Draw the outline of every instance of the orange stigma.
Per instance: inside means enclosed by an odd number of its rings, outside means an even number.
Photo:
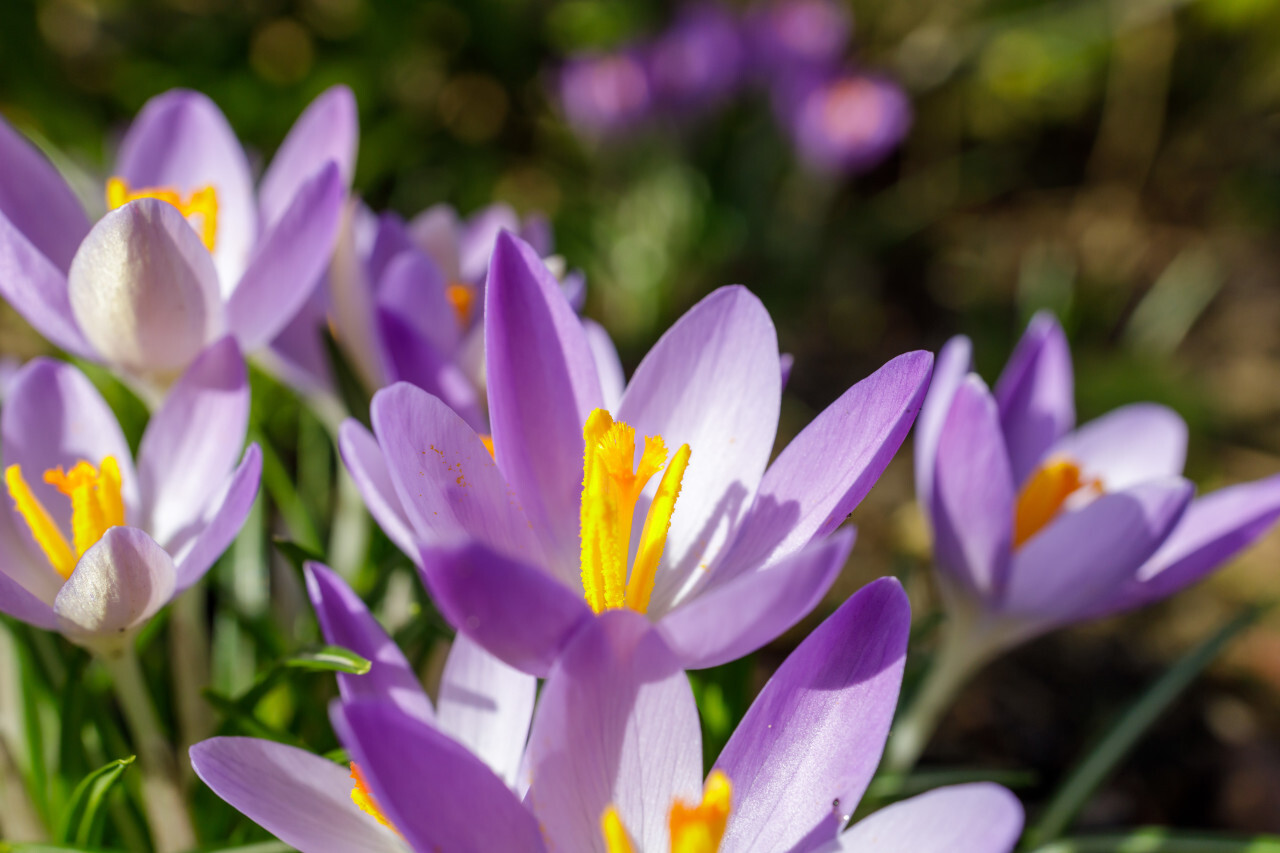
[[[351,791],[351,797],[354,803],[364,812],[374,818],[384,826],[395,831],[395,827],[383,814],[373,797],[356,763],[350,762],[350,777],[353,781],[353,787]]]
[[[469,284],[455,282],[448,285],[446,289],[446,296],[452,307],[459,325],[465,328],[470,324],[476,295],[475,288]]]
[[[1067,500],[1082,488],[1094,488],[1101,492],[1101,481],[1096,479],[1087,481],[1082,478],[1081,468],[1073,461],[1061,458],[1047,460],[1029,476],[1017,498],[1015,506],[1013,537],[1013,548],[1019,548],[1032,538],[1057,517]]]

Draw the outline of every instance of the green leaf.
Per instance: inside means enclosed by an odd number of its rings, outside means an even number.
[[[366,674],[371,668],[371,661],[343,647],[329,645],[312,650],[302,652],[281,661],[281,666],[317,671],[331,671],[359,675]]]
[[[1096,790],[1160,716],[1216,657],[1229,642],[1258,619],[1265,607],[1252,607],[1244,611],[1186,654],[1150,686],[1076,766],[1051,798],[1037,823],[1026,835],[1026,846],[1043,845],[1061,835]]]
[[[371,396],[355,369],[330,331],[325,328],[323,336],[327,360],[336,384],[339,395],[347,411],[366,427],[371,427],[370,414]]]
[[[1156,827],[1137,829],[1125,834],[1092,835],[1063,839],[1035,849],[1032,853],[1280,853],[1280,836],[1262,835],[1248,837],[1209,833],[1179,831]]]
[[[74,790],[63,814],[57,837],[62,841],[79,845],[93,844],[100,838],[104,819],[103,808],[108,793],[127,767],[135,762],[135,756],[110,762],[84,777]]]
[[[281,537],[274,537],[272,543],[277,550],[300,574],[306,562],[325,562],[324,556],[315,550],[297,542]]]

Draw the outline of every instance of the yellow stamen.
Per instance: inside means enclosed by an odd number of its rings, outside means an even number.
[[[350,777],[354,783],[350,795],[356,806],[386,827],[395,831],[395,827],[383,814],[368,788],[356,763],[350,762]]]
[[[491,457],[496,458],[493,440],[491,435],[487,434],[480,434],[480,439]]]
[[[184,217],[199,216],[200,220],[197,232],[207,249],[211,252],[216,248],[218,205],[217,194],[214,186],[206,186],[193,191],[184,202],[177,189],[166,187],[151,187],[132,190],[127,182],[119,177],[113,177],[108,180],[106,188],[106,199],[108,210],[114,210],[129,202],[145,198],[152,198],[166,202],[177,208]]]
[[[1100,489],[1102,484],[1098,480],[1086,481],[1082,479],[1080,467],[1074,461],[1059,458],[1050,460],[1035,470],[1029,477],[1018,496],[1015,507],[1013,547],[1018,549],[1056,518],[1068,498],[1079,490],[1089,486]]]
[[[607,853],[634,853],[634,849],[627,832],[615,808],[611,806],[606,809],[601,819],[601,829],[605,840]]]
[[[702,803],[692,807],[677,799],[669,814],[671,853],[716,853],[724,836],[731,805],[732,787],[728,778],[723,772],[717,770],[712,772],[705,783]]]
[[[475,299],[475,290],[471,285],[456,282],[448,285],[446,289],[446,297],[452,306],[460,326],[467,327],[470,322]]]
[[[122,497],[122,484],[118,464],[112,456],[103,458],[100,470],[82,459],[67,473],[61,467],[45,471],[43,479],[71,500],[74,551],[48,512],[31,491],[18,465],[10,465],[5,472],[5,482],[16,509],[26,522],[34,538],[55,570],[64,578],[69,578],[80,556],[100,540],[109,527],[125,525],[125,512]]]
[[[649,509],[641,535],[637,557],[628,583],[627,565],[635,507],[648,481],[666,464],[667,450],[661,436],[646,437],[640,461],[635,466],[636,437],[634,428],[623,422],[615,422],[606,410],[595,409],[584,426],[585,447],[583,489],[581,501],[581,569],[585,599],[596,613],[625,606],[645,613],[690,452],[688,445],[682,445],[664,476]]]

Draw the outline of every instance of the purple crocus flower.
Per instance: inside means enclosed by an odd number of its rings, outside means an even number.
[[[774,99],[779,117],[791,136],[801,159],[814,169],[825,172],[860,172],[874,167],[898,146],[912,125],[912,109],[908,97],[898,84],[882,76],[860,72],[846,72],[837,74],[797,75],[782,78],[774,86]]]
[[[149,100],[124,138],[115,170],[105,189],[108,212],[92,227],[78,200],[54,168],[9,126],[0,121],[0,282],[0,293],[45,337],[73,354],[112,365],[156,392],[179,375],[206,346],[228,333],[248,352],[267,344],[304,303],[329,259],[353,165],[357,129],[354,99],[345,87],[334,87],[319,97],[299,118],[255,192],[246,156],[220,110],[203,94],[176,89]]]
[[[0,513],[0,611],[38,627],[58,631],[99,654],[112,655],[124,649],[141,626],[175,596],[200,579],[239,531],[257,491],[262,459],[256,445],[251,445],[237,464],[248,424],[249,390],[244,362],[234,341],[224,337],[200,355],[174,385],[142,436],[136,463],[112,411],[86,377],[70,365],[40,357],[25,365],[14,380],[0,415],[7,501]]]
[[[632,129],[650,116],[653,108],[653,88],[643,50],[637,48],[613,53],[584,54],[570,58],[557,74],[557,95],[569,123],[579,132],[588,136],[609,136]]]
[[[589,335],[534,249],[506,233],[498,239],[489,270],[484,319],[492,457],[483,438],[440,400],[403,382],[376,394],[372,406],[373,434],[349,420],[340,433],[341,452],[370,509],[390,538],[419,563],[434,598],[450,622],[509,664],[544,675],[577,629],[599,611],[626,606],[656,622],[687,668],[708,667],[737,658],[775,638],[815,606],[842,566],[854,539],[851,531],[829,536],[868,492],[911,427],[933,362],[925,352],[904,354],[850,389],[817,418],[769,465],[780,405],[781,367],[773,325],[761,302],[742,287],[722,288],[701,301],[669,330],[642,362],[624,391],[600,368]]]
[[[772,82],[780,76],[788,77],[826,71],[839,65],[847,49],[853,29],[853,21],[845,4],[831,0],[766,0],[753,8],[748,14],[745,25],[749,40],[751,60],[756,71],[765,81]]]
[[[672,24],[652,42],[646,54],[654,99],[657,106],[679,116],[697,115],[733,95],[743,80],[744,50],[738,21],[731,11],[717,3],[694,4],[682,10]]]
[[[657,631],[635,612],[610,612],[579,633],[553,668],[538,701],[526,753],[532,784],[523,798],[485,764],[438,729],[389,702],[365,698],[335,704],[332,715],[339,737],[359,766],[378,813],[414,851],[570,851],[720,853],[739,851],[911,851],[915,853],[1008,853],[1019,835],[1023,813],[1015,797],[996,785],[972,785],[941,789],[893,806],[840,833],[875,771],[891,721],[902,675],[909,624],[906,598],[896,581],[882,579],[853,596],[790,654],[756,699],[702,784],[700,726],[692,692],[675,656]],[[300,795],[284,794],[288,769],[273,774],[281,780],[273,809],[300,831],[315,825],[318,812]],[[224,790],[242,785],[241,800],[255,799],[242,769],[218,779]],[[339,849],[320,838],[303,853]]]

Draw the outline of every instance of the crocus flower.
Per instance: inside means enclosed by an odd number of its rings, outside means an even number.
[[[722,102],[737,90],[742,81],[745,52],[738,22],[731,11],[716,3],[703,3],[689,6],[681,10],[674,22],[651,43],[646,54],[654,100],[657,106],[679,117],[696,115]]]
[[[825,71],[838,66],[848,47],[853,28],[853,22],[846,5],[835,0],[765,0],[754,7],[747,15],[746,29],[749,39],[751,61],[757,73],[768,83],[778,78]]]
[[[168,385],[207,345],[230,333],[247,352],[267,344],[308,298],[330,256],[354,159],[356,120],[354,100],[346,87],[336,87],[321,95],[299,118],[255,192],[246,156],[220,110],[203,94],[176,89],[149,100],[124,138],[115,170],[104,189],[107,211],[92,227],[76,197],[50,164],[8,126],[0,126],[0,245],[0,293],[45,337],[71,353],[112,365],[152,390]]]
[[[635,48],[614,53],[584,54],[570,58],[559,72],[557,79],[557,95],[568,122],[579,132],[588,136],[609,136],[633,129],[652,115],[653,91],[643,50]]]
[[[849,390],[818,417],[769,465],[780,408],[781,369],[774,327],[760,301],[742,287],[722,288],[700,302],[672,327],[646,356],[622,394],[601,378],[587,333],[535,250],[507,233],[498,239],[489,271],[484,319],[491,437],[479,435],[440,400],[403,382],[377,393],[372,404],[373,435],[351,420],[340,433],[341,453],[375,518],[405,552],[421,562],[425,581],[448,620],[504,661],[535,674],[544,674],[578,627],[602,611],[627,607],[656,622],[685,665],[694,669],[730,661],[770,641],[815,606],[844,562],[853,540],[851,531],[828,537],[867,493],[905,436],[922,399],[932,360],[927,352],[904,354]]]
[[[244,362],[234,341],[226,337],[202,353],[176,382],[162,407],[154,414],[142,438],[136,464],[114,415],[88,379],[72,366],[40,357],[21,369],[0,412],[0,440],[8,499],[0,514],[0,610],[38,627],[59,631],[77,643],[106,656],[122,651],[142,625],[172,598],[199,580],[238,532],[256,495],[262,461],[256,444],[249,447],[237,465],[247,428],[249,391]]]
[[[743,851],[911,851],[915,853],[1007,853],[1018,837],[1022,810],[1010,793],[991,784],[946,788],[896,805],[839,834],[875,771],[891,721],[902,675],[909,624],[908,603],[896,581],[882,579],[852,597],[793,652],[763,688],[703,782],[699,718],[689,683],[662,637],[638,613],[610,612],[580,632],[553,668],[539,699],[526,750],[532,784],[523,799],[478,759],[435,728],[389,703],[365,698],[335,705],[332,715],[338,735],[355,760],[380,815],[414,851],[573,851],[709,853]]]
[[[838,74],[800,75],[782,79],[774,86],[774,98],[780,118],[789,131],[801,159],[814,169],[826,172],[858,172],[874,167],[898,146],[912,125],[912,109],[907,96],[898,84],[884,77],[860,72],[847,72]]]
[[[346,647],[372,661],[366,675],[338,675],[343,702],[384,702],[457,744],[520,796],[528,788],[521,770],[535,697],[536,680],[497,661],[465,637],[457,637],[445,662],[438,702],[433,705],[404,656],[351,589],[329,568],[313,563],[306,566],[307,587],[327,642]],[[286,744],[246,737],[217,737],[193,746],[190,753],[195,772],[223,799],[302,853],[362,853],[366,851],[403,851],[410,849],[382,817],[357,765],[348,768]]]

